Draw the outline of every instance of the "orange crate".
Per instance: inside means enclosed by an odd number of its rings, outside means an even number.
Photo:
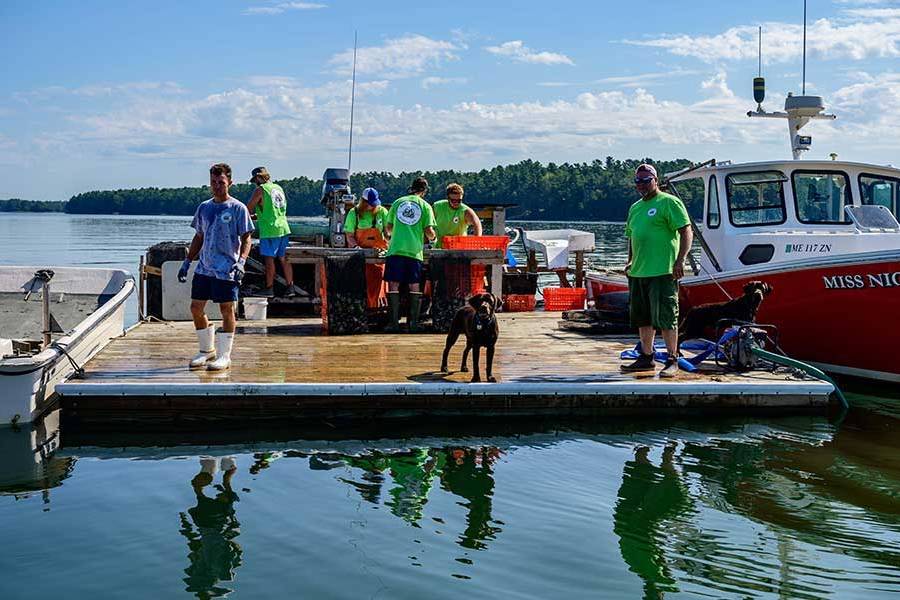
[[[512,294],[503,296],[503,312],[529,312],[534,310],[536,301],[535,295],[530,294]]]
[[[584,309],[587,290],[584,288],[574,288],[544,287],[542,291],[544,298],[544,311],[554,311],[577,310]]]
[[[452,250],[494,250],[498,249],[505,252],[510,240],[507,236],[500,236],[492,235],[490,236],[444,236],[442,239],[442,248]]]

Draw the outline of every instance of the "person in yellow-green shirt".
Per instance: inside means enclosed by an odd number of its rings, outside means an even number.
[[[435,248],[441,248],[443,236],[467,236],[470,225],[473,229],[475,236],[481,236],[483,231],[481,221],[474,210],[462,202],[464,195],[464,187],[457,183],[450,183],[446,189],[446,199],[435,202],[433,207],[436,224],[436,233]]]
[[[382,205],[379,195],[376,189],[370,187],[363,190],[361,197],[356,206],[349,211],[345,219],[344,226],[348,247],[374,248],[380,251],[387,250],[387,242],[384,236],[384,230],[388,215],[388,211]],[[365,267],[367,294],[367,308],[376,309],[387,304],[384,281],[384,264],[367,263]]]
[[[643,163],[636,169],[634,182],[641,198],[629,208],[625,233],[629,240],[626,273],[628,277],[631,325],[639,327],[641,354],[634,362],[620,367],[624,372],[654,371],[654,338],[656,329],[660,329],[669,355],[660,374],[661,378],[676,376],[678,369],[677,323],[678,319],[678,282],[684,275],[684,260],[692,244],[691,222],[685,206],[679,198],[660,191],[655,167]]]
[[[399,313],[400,307],[399,288],[402,283],[408,284],[410,293],[408,327],[409,332],[417,332],[422,298],[421,286],[424,258],[424,243],[426,238],[430,241],[434,240],[436,235],[434,214],[431,206],[424,199],[429,190],[428,181],[420,176],[414,180],[408,190],[408,194],[394,201],[391,206],[385,226],[385,231],[389,242],[386,258],[384,279],[388,282],[388,292],[387,296],[390,319],[385,331],[390,332],[399,332]]]
[[[257,294],[264,297],[272,297],[276,271],[275,260],[280,261],[286,283],[285,295],[289,297],[296,294],[293,283],[293,273],[292,266],[285,256],[289,242],[290,230],[286,215],[287,209],[287,198],[281,186],[270,181],[270,175],[265,166],[252,169],[250,182],[257,186],[247,206],[256,219],[260,238],[259,250],[265,264],[265,288]]]

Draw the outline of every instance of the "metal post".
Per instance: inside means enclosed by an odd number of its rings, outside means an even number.
[[[138,296],[138,319],[140,323],[145,320],[144,304],[145,302],[145,284],[146,280],[145,267],[145,256],[141,254],[139,262]]]
[[[48,348],[52,342],[51,333],[50,300],[50,291],[49,280],[43,282],[42,293],[42,332],[43,340],[42,349]]]

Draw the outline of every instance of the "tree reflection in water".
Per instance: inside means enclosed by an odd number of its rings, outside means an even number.
[[[213,485],[214,497],[207,496],[203,490],[213,483],[218,459],[201,458],[201,471],[190,481],[198,503],[186,512],[180,513],[181,527],[180,531],[188,541],[190,565],[185,569],[186,590],[193,593],[199,598],[221,597],[230,593],[231,589],[218,585],[220,581],[234,581],[234,571],[241,565],[242,549],[235,539],[240,534],[240,524],[237,520],[233,504],[240,499],[232,489],[231,481],[237,469],[233,459],[223,458],[219,464],[223,472],[221,485]]]

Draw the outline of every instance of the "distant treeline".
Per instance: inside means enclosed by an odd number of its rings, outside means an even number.
[[[63,201],[32,201],[20,199],[8,199],[4,200],[0,199],[0,212],[64,212],[67,203]]]
[[[623,221],[628,207],[636,198],[633,180],[634,169],[642,162],[654,163],[661,175],[688,166],[689,160],[659,161],[644,159],[617,160],[610,157],[603,161],[575,164],[544,164],[531,160],[474,172],[441,171],[435,172],[404,172],[397,175],[385,172],[356,173],[351,176],[351,189],[357,194],[367,187],[375,187],[387,203],[405,194],[414,177],[425,176],[433,190],[427,199],[433,201],[444,197],[444,187],[455,181],[465,186],[465,200],[477,204],[485,203],[516,204],[508,213],[508,218],[547,220],[594,220]],[[70,198],[65,211],[78,214],[193,215],[197,205],[211,196],[208,186],[188,188],[151,188],[86,192]],[[294,216],[322,216],[321,197],[322,181],[300,177],[287,180],[276,180],[284,189],[288,198],[288,214]],[[682,198],[694,213],[702,198],[702,188],[698,182],[678,186]],[[238,183],[230,189],[233,196],[245,202],[251,197],[252,185]]]

